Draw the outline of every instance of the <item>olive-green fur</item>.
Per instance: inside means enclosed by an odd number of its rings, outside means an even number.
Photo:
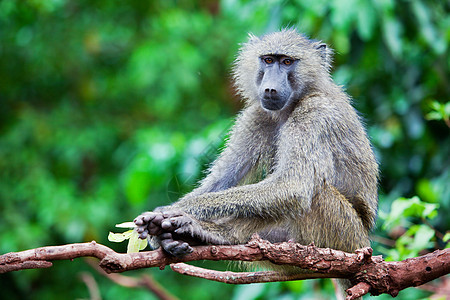
[[[199,229],[194,236],[207,243],[230,244],[245,243],[255,231],[271,241],[291,240],[304,244],[314,242],[315,246],[351,251],[370,245],[369,233],[375,223],[378,197],[377,193],[378,165],[360,118],[351,104],[351,100],[341,87],[334,83],[329,72],[332,51],[321,42],[309,40],[292,28],[260,37],[251,35],[248,42],[242,46],[234,65],[234,79],[237,90],[245,102],[245,107],[237,118],[226,147],[211,166],[208,174],[196,189],[172,205],[173,209],[184,211],[198,221]],[[264,55],[283,55],[297,59],[294,76],[290,79],[293,86],[298,88],[298,97],[286,107],[279,111],[269,111],[262,108],[258,97],[257,80],[260,58]]]

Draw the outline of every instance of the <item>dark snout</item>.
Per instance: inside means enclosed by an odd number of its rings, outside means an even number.
[[[274,68],[265,72],[259,89],[259,94],[261,102],[262,107],[268,110],[279,110],[283,108],[286,104],[288,100],[291,93],[291,89],[288,82],[287,78],[287,74],[281,70],[277,70]]]
[[[275,88],[271,88],[267,87],[264,92],[264,98],[273,98],[273,99],[277,98],[278,94],[277,93],[277,89]]]

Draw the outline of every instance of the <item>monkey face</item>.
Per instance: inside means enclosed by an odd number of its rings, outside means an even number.
[[[260,66],[257,79],[258,95],[261,105],[264,109],[272,111],[282,110],[290,101],[293,97],[294,92],[292,79],[298,60],[288,56],[282,55],[264,55],[260,57]]]
[[[294,29],[286,29],[279,32],[271,33],[261,37],[250,35],[248,42],[243,45],[235,61],[233,70],[234,82],[238,92],[247,103],[255,104],[260,106],[273,117],[283,115],[287,112],[306,95],[314,91],[324,90],[331,79],[329,74],[332,51],[322,42],[308,39]]]

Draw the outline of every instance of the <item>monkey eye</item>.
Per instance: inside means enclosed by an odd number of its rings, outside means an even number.
[[[292,61],[294,60],[287,58],[283,60],[283,64],[286,65],[290,65],[294,62]]]
[[[273,59],[270,57],[266,57],[263,59],[265,63],[270,64],[274,63],[273,62]]]

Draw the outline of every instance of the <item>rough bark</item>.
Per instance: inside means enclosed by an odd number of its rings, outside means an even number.
[[[375,295],[385,293],[396,296],[400,290],[408,287],[420,285],[450,273],[450,249],[438,250],[426,255],[397,262],[386,262],[379,256],[372,256],[372,248],[366,248],[358,250],[354,254],[331,249],[318,248],[313,245],[304,246],[290,242],[274,244],[256,237],[245,245],[219,246],[215,245],[194,247],[194,252],[181,258],[170,256],[160,249],[152,251],[128,254],[120,254],[105,246],[95,242],[45,247],[18,252],[8,253],[0,256],[0,273],[4,273],[18,270],[51,267],[54,260],[63,260],[89,256],[100,259],[99,266],[108,273],[117,273],[137,269],[152,267],[164,268],[170,264],[200,260],[269,261],[275,264],[295,266],[312,271],[307,274],[284,275],[276,272],[220,272],[179,264],[171,267],[181,273],[223,282],[240,284],[247,283],[292,280],[315,278],[348,278],[355,285],[347,291],[348,295],[346,299],[351,300],[368,293]]]

